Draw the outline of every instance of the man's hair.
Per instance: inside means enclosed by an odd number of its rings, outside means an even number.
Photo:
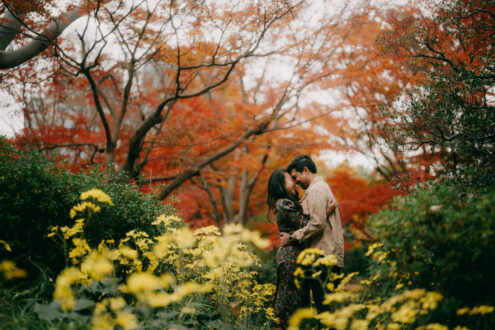
[[[289,174],[294,169],[298,172],[302,172],[305,166],[310,171],[313,173],[317,173],[317,169],[315,164],[311,158],[307,155],[300,155],[296,157],[292,160],[292,162],[288,165],[287,170]]]

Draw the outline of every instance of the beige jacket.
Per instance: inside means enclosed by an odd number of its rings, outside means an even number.
[[[310,215],[310,220],[306,226],[294,232],[292,235],[296,240],[304,244],[307,249],[308,247],[321,249],[325,255],[334,254],[337,256],[337,266],[343,267],[344,263],[344,239],[339,210],[337,209],[327,219],[326,214],[326,208],[327,204],[330,200],[335,198],[330,188],[323,178],[318,176],[312,182],[306,191],[300,202],[304,213]]]

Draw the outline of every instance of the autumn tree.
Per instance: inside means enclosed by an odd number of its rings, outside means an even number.
[[[217,44],[199,42],[189,48],[182,48],[183,54],[177,53],[180,47],[173,49],[161,40],[162,48],[147,51],[153,58],[140,58],[138,64],[127,62],[133,57],[128,51],[131,38],[117,38],[126,58],[116,60],[102,50],[95,54],[88,50],[85,62],[81,58],[77,71],[70,54],[62,54],[54,79],[45,98],[23,98],[29,123],[44,122],[44,126],[34,123],[18,141],[27,145],[37,145],[44,150],[64,150],[63,155],[70,155],[76,163],[102,162],[117,165],[149,186],[162,181],[168,184],[159,193],[162,198],[192,179],[197,188],[202,190],[211,204],[210,214],[216,221],[245,223],[251,196],[256,196],[257,205],[265,204],[264,187],[253,189],[258,181],[269,176],[269,169],[284,167],[290,158],[301,152],[317,154],[318,149],[337,146],[327,143],[328,136],[337,132],[328,128],[322,133],[313,123],[330,116],[334,128],[339,126],[338,109],[325,98],[307,101],[306,94],[321,92],[320,83],[337,68],[331,66],[342,40],[349,34],[340,24],[341,11],[330,16],[320,12],[320,18],[311,26],[303,24],[304,15],[312,14],[306,8],[294,6],[289,17],[279,17],[280,25],[272,23],[271,45],[259,45],[259,52],[237,54],[238,58],[222,64],[218,60],[235,54],[235,48],[228,44],[228,50]],[[158,110],[162,119],[145,133],[143,129]],[[186,30],[185,37],[200,40],[201,23],[196,30]],[[140,42],[149,47],[156,47],[157,41],[147,39]],[[277,65],[282,67],[284,75],[271,71]],[[83,38],[78,36],[80,44],[97,43]],[[172,29],[172,34],[180,43],[179,30]],[[232,24],[232,14],[228,14],[225,27]],[[86,71],[80,66],[85,63],[95,65]],[[261,73],[251,74],[255,66],[262,67]],[[227,39],[228,29],[217,40]],[[236,36],[230,35],[230,42],[237,44]],[[141,144],[132,146],[137,137],[141,138]],[[118,89],[126,80],[128,89]],[[248,62],[248,55],[260,61]],[[206,7],[204,14],[212,15],[211,10]],[[319,69],[323,66],[329,67],[323,74]],[[123,20],[116,30],[127,24]],[[139,16],[131,25],[137,26]],[[140,153],[131,155],[133,148]],[[135,65],[137,72],[129,71]],[[287,13],[288,7],[278,15]],[[48,112],[54,115],[41,115]]]
[[[56,40],[68,26],[81,17],[88,14],[92,10],[99,7],[103,1],[89,1],[78,7],[74,7],[62,8],[63,13],[58,17],[53,17],[50,9],[53,1],[46,1],[42,2],[34,0],[19,1],[5,0],[0,3],[0,9],[2,14],[0,17],[0,69],[5,69],[17,67],[30,60],[50,46],[57,46]]]
[[[466,0],[458,1],[446,0],[429,7],[429,12],[401,18],[392,15],[388,18],[392,28],[382,36],[381,42],[391,54],[400,58],[409,70],[419,72],[425,76],[425,82],[411,90],[407,99],[402,103],[404,110],[396,114],[393,124],[396,128],[392,137],[401,142],[401,146],[406,150],[428,149],[432,153],[439,155],[445,162],[442,168],[448,173],[464,173],[469,169],[474,169],[491,177],[495,164],[494,142],[495,106],[493,101],[495,80],[495,55],[493,47],[495,40],[495,6],[492,1],[474,0]],[[384,108],[383,114],[390,115],[390,108]]]

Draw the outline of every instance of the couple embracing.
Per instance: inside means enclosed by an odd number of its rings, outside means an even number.
[[[296,260],[300,252],[305,248],[316,248],[321,250],[324,256],[334,254],[337,258],[337,263],[330,271],[338,274],[342,273],[344,254],[344,242],[339,210],[331,189],[322,177],[318,176],[316,167],[310,156],[302,155],[295,158],[289,165],[286,170],[275,170],[270,177],[268,184],[268,202],[270,210],[274,210],[279,232],[281,244],[276,256],[277,272],[277,286],[274,309],[275,316],[279,321],[278,326],[285,328],[290,317],[297,309],[310,306],[310,291],[319,314],[326,309],[323,302],[327,287],[321,283],[327,283],[330,274],[327,268],[322,268],[319,277],[304,280],[301,286],[296,286],[294,280],[294,273],[297,267]],[[300,186],[306,191],[303,197],[299,200],[297,195],[296,184]]]

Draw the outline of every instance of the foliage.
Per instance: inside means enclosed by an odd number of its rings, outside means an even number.
[[[352,245],[358,249],[363,241],[368,241],[372,239],[366,229],[366,225],[369,215],[376,213],[380,210],[389,205],[394,196],[403,193],[394,188],[390,182],[385,182],[372,178],[366,178],[357,174],[355,170],[345,165],[341,165],[331,171],[331,175],[327,181],[340,205],[340,214],[343,226],[351,232],[346,234],[346,247],[347,249]]]
[[[132,185],[123,183],[117,176],[106,176],[96,169],[86,173],[72,174],[62,169],[35,152],[23,152],[15,149],[2,140],[0,144],[0,212],[3,216],[0,220],[0,238],[11,246],[11,252],[0,250],[1,259],[13,260],[20,268],[27,270],[29,279],[42,272],[47,272],[46,276],[53,276],[66,266],[66,259],[59,243],[47,238],[50,226],[72,226],[76,219],[69,217],[69,212],[78,199],[81,192],[93,187],[104,188],[118,205],[112,208],[102,207],[101,211],[86,222],[84,228],[90,246],[95,247],[103,237],[120,241],[130,229],[142,230],[151,234],[156,231],[149,221],[157,215],[171,210],[166,206],[162,205],[151,195],[145,196]]]
[[[260,238],[259,234],[245,229],[238,225],[226,226],[222,237],[217,227],[211,226],[192,231],[176,216],[161,215],[152,222],[159,232],[158,236],[150,236],[145,232],[134,230],[128,232],[125,239],[118,243],[110,239],[103,240],[95,249],[87,245],[82,228],[85,222],[99,212],[105,203],[108,207],[114,207],[111,199],[101,190],[93,189],[80,195],[83,200],[91,198],[93,202],[77,204],[71,211],[83,214],[79,222],[69,228],[52,227],[50,237],[60,236],[75,243],[75,247],[68,252],[71,262],[69,266],[61,272],[56,281],[53,301],[48,304],[38,304],[35,308],[40,318],[51,322],[78,327],[90,323],[93,329],[120,327],[127,329],[139,327],[150,328],[178,327],[249,328],[266,324],[270,315],[266,308],[275,287],[271,284],[259,284],[255,280],[260,264],[251,250],[253,246],[266,248],[269,242]]]
[[[386,294],[384,292],[378,293],[379,289],[384,284],[382,278],[395,278],[396,271],[389,267],[384,273],[376,274],[372,273],[369,278],[357,280],[357,271],[346,275],[337,275],[330,272],[328,277],[320,284],[330,291],[325,297],[324,304],[328,306],[326,311],[318,313],[312,308],[304,308],[295,312],[289,322],[289,329],[298,329],[310,326],[327,327],[331,329],[415,329],[448,330],[449,326],[455,329],[466,329],[465,326],[478,329],[490,329],[495,315],[493,305],[486,305],[479,301],[470,307],[453,306],[449,298],[434,290],[429,290],[418,287],[406,287],[402,285],[391,286]],[[306,249],[300,255],[297,261],[300,266],[295,271],[296,285],[304,278],[313,278],[321,272],[321,264],[331,268],[336,261],[333,255],[323,257],[320,249]],[[370,246],[366,254],[372,261],[387,265],[394,262],[383,249],[384,244],[378,243]],[[448,308],[457,318],[452,317],[446,318],[444,313]]]
[[[480,0],[459,1],[455,0],[442,0],[423,13],[418,12],[413,16],[389,15],[390,30],[383,33],[380,40],[386,52],[404,59],[403,63],[406,69],[416,72],[424,76],[425,80],[409,89],[408,96],[401,102],[399,111],[389,106],[384,106],[380,114],[389,118],[388,126],[383,128],[389,132],[390,139],[398,142],[398,147],[405,151],[425,149],[443,160],[443,166],[435,170],[466,179],[466,171],[475,170],[489,180],[489,184],[493,184],[492,175],[495,165],[495,155],[493,145],[493,128],[495,124],[495,116],[493,98],[493,89],[495,85],[495,55],[493,47],[495,32],[495,8],[492,1]],[[475,185],[487,185],[481,180],[476,180]]]
[[[483,190],[463,189],[448,183],[430,183],[419,187],[409,196],[397,198],[392,209],[383,211],[371,217],[369,222],[374,236],[384,245],[372,252],[375,261],[370,268],[370,277],[377,276],[377,284],[372,291],[374,295],[387,295],[394,287],[415,288],[422,288],[436,291],[442,294],[448,303],[437,316],[437,320],[443,319],[463,324],[465,316],[456,317],[456,309],[463,307],[474,307],[479,304],[493,305],[495,294],[492,282],[495,277],[495,267],[492,261],[495,260],[495,243],[492,238],[495,232],[494,213],[495,192],[493,188]],[[484,325],[494,327],[494,319]]]

